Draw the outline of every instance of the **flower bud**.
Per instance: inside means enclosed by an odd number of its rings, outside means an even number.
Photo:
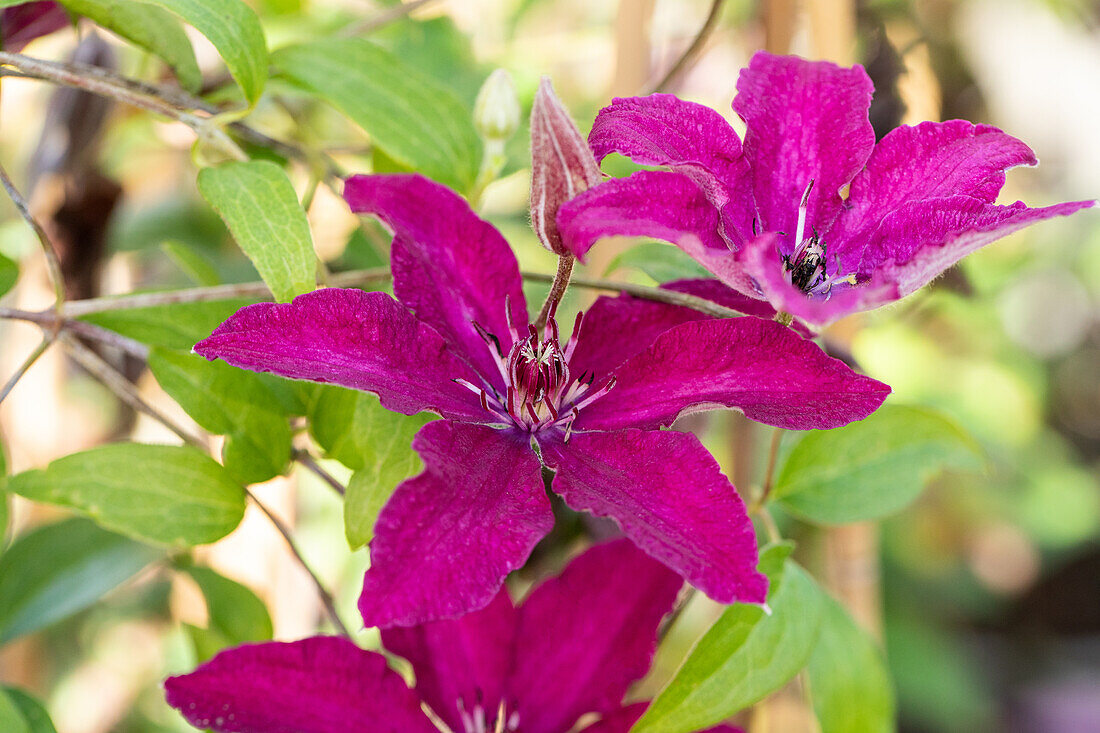
[[[507,142],[515,133],[519,126],[521,111],[517,93],[511,78],[505,69],[496,69],[488,78],[481,88],[475,102],[473,115],[475,127],[478,133],[484,140],[502,143]]]
[[[530,209],[533,227],[539,239],[546,248],[559,255],[566,253],[556,222],[557,211],[564,203],[600,181],[601,177],[599,167],[588,145],[568,113],[554,93],[549,77],[543,77],[535,97],[531,119],[532,176]]]

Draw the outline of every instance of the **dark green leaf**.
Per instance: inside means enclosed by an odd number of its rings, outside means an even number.
[[[256,13],[241,0],[141,0],[170,11],[194,27],[208,39],[218,51],[232,76],[241,88],[250,106],[254,106],[261,95],[266,82],[269,62],[267,48],[262,26]]]
[[[247,484],[265,481],[283,472],[290,459],[292,437],[287,417],[275,395],[256,374],[229,365],[221,361],[208,361],[200,356],[154,348],[149,355],[148,364],[161,387],[201,426],[210,432],[227,436],[223,451],[223,460],[226,468],[239,482]]]
[[[173,68],[181,86],[196,93],[202,85],[202,77],[191,43],[179,22],[170,14],[158,8],[128,0],[61,0],[61,4],[75,14],[84,16],[161,58]]]
[[[468,108],[460,102],[446,86],[406,65],[394,55],[363,39],[327,40],[288,47],[273,53],[273,62],[281,74],[324,98],[369,133],[374,144],[400,165],[421,173],[461,191],[467,191],[473,183],[480,161],[480,146]]]
[[[40,702],[21,690],[11,687],[6,687],[2,690],[21,713],[30,733],[57,733],[48,713]],[[0,730],[7,730],[7,728],[0,727]]]
[[[213,265],[193,248],[184,243],[176,241],[169,241],[161,245],[162,250],[197,286],[212,286],[221,284],[222,280]]]
[[[913,501],[932,478],[945,469],[980,470],[982,466],[981,449],[962,429],[941,414],[925,408],[887,405],[866,419],[835,430],[808,432],[791,451],[779,473],[772,496],[781,499],[785,509],[814,522],[836,524],[880,518],[900,510]]]
[[[688,733],[715,725],[781,687],[801,669],[812,651],[821,617],[822,596],[810,577],[793,562],[785,559],[790,552],[790,545],[776,545],[761,554],[760,570],[768,575],[770,582],[768,601],[770,616],[759,606],[736,604],[729,607],[697,643],[671,682],[655,699],[643,717],[633,729],[634,733]]]
[[[113,588],[134,575],[146,565],[162,555],[159,551],[102,529],[86,519],[71,519],[36,529],[18,538],[0,559],[0,643],[47,626],[88,607]]]
[[[17,263],[0,253],[0,296],[4,295],[13,287],[17,280],[19,275],[19,269]]]
[[[316,260],[309,224],[291,183],[282,168],[268,161],[233,162],[202,170],[198,177],[198,185],[201,193],[223,219],[240,247],[253,263],[262,278],[279,301],[288,301],[296,295],[311,291],[316,283]]]
[[[245,502],[244,490],[221,466],[199,450],[185,446],[165,446],[121,442],[62,457],[43,470],[31,470],[12,476],[7,490],[34,500],[71,507],[86,514],[103,526],[137,539],[178,547],[214,542],[232,531],[243,517]]]
[[[824,598],[824,610],[818,638],[807,667],[810,695],[823,733],[889,733],[896,730],[893,688],[881,649],[866,633],[855,624],[843,607],[819,590]]]
[[[152,346],[181,350],[190,350],[197,342],[210,335],[215,328],[240,308],[255,301],[244,299],[233,299],[216,301],[183,303],[136,308],[128,308],[84,315],[80,319],[103,327]]]
[[[264,603],[248,588],[219,574],[206,567],[192,566],[184,569],[198,584],[206,601],[210,630],[215,632],[229,644],[234,645],[250,642],[271,640],[273,634],[272,623]]]
[[[712,278],[713,276],[681,250],[669,244],[650,242],[634,246],[617,256],[606,269],[605,275],[623,267],[635,267],[657,282],[662,283],[681,279]]]

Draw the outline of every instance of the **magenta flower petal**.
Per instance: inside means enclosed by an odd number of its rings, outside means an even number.
[[[839,190],[851,181],[867,161],[876,140],[867,116],[874,87],[862,67],[844,68],[826,62],[810,62],[794,56],[777,56],[758,51],[739,78],[733,108],[748,124],[743,150],[752,170],[753,188],[762,231],[782,231],[793,237],[796,231],[800,202],[812,182],[806,219],[820,229],[826,229],[842,206]]]
[[[384,293],[332,288],[301,295],[289,304],[260,303],[242,308],[193,349],[208,359],[220,358],[233,365],[250,370],[269,372],[290,378],[333,383],[378,394],[385,408],[406,414],[430,410],[452,419],[482,422],[488,417],[473,393],[452,381],[456,378],[476,379],[469,367],[451,353],[443,339],[430,328],[418,322],[406,308]]]
[[[681,100],[672,94],[654,94],[646,97],[618,98],[599,112],[587,140],[599,161],[614,151],[642,164],[668,166],[692,179],[715,207],[722,210],[730,227],[729,234],[735,245],[751,237],[751,223],[754,212],[748,164],[742,154],[741,143],[735,132],[719,113],[703,105]]]
[[[609,712],[604,715],[596,722],[581,729],[581,733],[629,733],[630,728],[637,722],[648,707],[649,702],[638,702]]]
[[[347,733],[351,730],[368,730],[379,733],[437,733],[435,728],[421,710],[419,700],[398,674],[388,668],[384,656],[358,648],[346,639],[335,637],[316,637],[290,643],[274,642],[241,646],[223,651],[191,673],[165,680],[166,699],[195,727],[226,733]]]
[[[53,0],[35,0],[3,9],[0,13],[0,48],[8,52],[17,53],[32,40],[47,35],[72,24],[72,19],[62,6]]]
[[[1005,170],[1020,165],[1035,165],[1038,161],[1028,146],[994,127],[974,124],[960,119],[941,123],[925,122],[915,126],[903,126],[894,129],[879,142],[867,162],[867,166],[853,179],[845,210],[829,231],[827,238],[845,246],[831,253],[839,256],[843,272],[856,272],[867,240],[885,216],[909,202],[965,195],[992,205],[1005,182]]]
[[[371,545],[371,568],[366,572],[359,608],[366,626],[409,626],[431,620],[450,618],[487,606],[500,588],[507,573],[523,565],[537,541],[551,529],[554,519],[543,486],[540,464],[522,433],[439,420],[423,426],[412,444],[425,463],[425,472],[400,484],[380,514]]]
[[[548,441],[543,444],[543,458],[556,472],[552,486],[572,508],[615,519],[627,537],[641,549],[676,572],[713,599],[725,604],[736,601],[764,603],[767,585],[766,577],[756,571],[757,549],[754,530],[741,499],[712,456],[693,434],[670,431],[623,430],[612,433],[574,433],[567,445]]]
[[[861,268],[897,284],[900,296],[907,295],[931,281],[945,269],[980,247],[1039,221],[1058,216],[1065,216],[1095,205],[1095,201],[1069,202],[1032,210],[1020,202],[1007,206],[996,206],[965,195],[905,204],[886,217],[868,240]]]
[[[629,686],[648,671],[657,645],[657,631],[661,620],[672,608],[683,581],[678,575],[634,547],[629,540],[621,539],[592,548],[571,562],[559,576],[548,580],[534,590],[521,604],[514,669],[509,681],[510,697],[517,701],[518,720],[523,733],[560,733],[569,729],[583,713],[601,713],[618,708]]]
[[[852,371],[842,362],[826,355],[814,344],[773,321],[749,317],[688,322],[664,331],[647,350],[622,365],[615,373],[616,383],[610,392],[583,410],[573,426],[580,430],[614,430],[632,427],[652,429],[672,424],[678,416],[694,407],[726,406],[741,409],[751,420],[797,430],[834,428],[865,417],[878,408],[890,390],[886,385]]]
[[[499,386],[499,374],[483,338],[477,333],[475,322],[501,340],[506,354],[512,342],[506,310],[515,328],[523,330],[528,318],[517,261],[506,241],[495,228],[478,217],[463,199],[448,188],[416,174],[353,176],[346,180],[344,195],[353,212],[375,214],[395,232],[392,258],[395,296],[449,341],[454,349],[491,381]]]
[[[695,183],[682,174],[662,171],[642,171],[625,178],[606,181],[564,204],[559,211],[558,224],[565,246],[581,260],[597,239],[609,236],[648,236],[672,242],[725,282],[751,296],[754,292],[752,284],[744,275],[719,232],[721,225],[718,212]]]
[[[506,590],[502,589],[488,606],[454,620],[439,621],[408,628],[396,627],[382,630],[382,641],[387,650],[403,657],[412,664],[416,681],[416,690],[424,701],[455,731],[465,731],[461,713],[472,713],[479,705],[485,714],[495,714],[503,697],[505,683],[511,670],[513,659],[513,647],[519,616]]]

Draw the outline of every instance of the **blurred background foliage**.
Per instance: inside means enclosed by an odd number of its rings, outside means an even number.
[[[904,731],[1100,731],[1100,219],[1085,214],[1031,228],[978,252],[928,289],[889,309],[844,320],[824,335],[829,348],[895,388],[893,403],[939,408],[980,444],[985,471],[947,471],[908,509],[838,545],[824,532],[783,514],[777,518],[808,566],[827,575],[836,548],[856,553],[850,606],[857,619],[884,639]],[[862,2],[729,0],[697,61],[669,89],[719,110],[739,126],[729,107],[738,71],[758,47],[813,56],[845,55],[866,65],[877,86],[872,118],[880,135],[902,122],[959,117],[997,125],[1034,147],[1043,165],[1011,172],[1002,200],[1041,205],[1100,193],[1100,4],[1086,0],[866,0]],[[41,542],[41,553],[71,552],[88,560],[78,583],[88,595],[29,610],[9,607],[0,584],[0,621],[20,615],[42,629],[0,648],[0,682],[30,691],[46,704],[60,733],[190,730],[163,702],[158,681],[190,667],[229,641],[306,636],[320,622],[309,581],[253,507],[230,537],[194,553],[216,576],[181,553],[150,557],[101,539],[95,526],[51,508],[11,499],[9,532],[31,553],[35,533],[57,532],[68,544]],[[58,228],[70,297],[255,280],[257,274],[196,188],[188,128],[102,99],[65,112],[49,84],[5,77],[0,108],[0,155],[39,212]],[[644,93],[684,50],[710,9],[706,0],[438,0],[383,24],[395,3],[366,0],[255,0],[270,48],[337,35],[365,35],[452,91],[467,108],[493,67],[511,71],[526,111],[540,75],[548,74],[584,132],[610,96]],[[38,363],[0,408],[8,473],[43,466],[54,458],[122,436],[156,442],[174,439],[161,425],[132,413],[55,349]],[[344,618],[352,620],[366,551],[347,552],[340,501],[313,475],[299,470],[256,489],[294,529],[304,555],[331,588]],[[348,171],[389,170],[393,165],[359,127],[284,76],[273,78],[248,123],[312,150],[324,150]],[[379,227],[359,224],[335,195],[311,181],[311,168],[296,162],[288,168],[299,195],[312,195],[309,215],[316,251],[333,271],[384,265],[387,243]],[[554,264],[527,227],[528,139],[523,128],[512,141],[503,177],[485,191],[481,210],[513,243],[524,269],[552,272]],[[741,488],[761,483],[771,431],[721,415],[692,422]],[[585,274],[649,284],[690,274],[692,265],[662,246],[611,241],[597,248]],[[33,237],[10,207],[2,207],[0,255],[23,264],[18,284],[4,301],[41,309],[50,292]],[[149,315],[130,333],[150,344],[182,350],[239,304],[234,302],[204,306],[185,318]],[[717,611],[697,597],[675,623],[644,689],[658,690]],[[129,76],[157,81],[170,75],[157,59],[101,32],[97,60]],[[795,695],[780,694],[752,721],[755,730],[813,730]],[[6,380],[38,342],[33,326],[0,322],[0,372]],[[207,39],[191,32],[209,101],[239,97]],[[65,59],[93,27],[84,21],[34,42],[27,54]],[[149,400],[185,423],[188,419],[140,364],[116,361]],[[134,563],[115,578],[97,574],[97,560],[122,551]],[[82,136],[78,161],[52,159],[58,135]],[[567,306],[582,309],[593,294],[574,288]],[[360,465],[324,464],[341,481]],[[621,159],[604,165],[614,175],[631,170]],[[544,285],[529,283],[531,301],[540,302]],[[0,282],[14,272],[0,260]]]

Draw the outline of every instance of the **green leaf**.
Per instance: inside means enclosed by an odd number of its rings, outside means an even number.
[[[198,176],[198,185],[201,193],[223,219],[240,247],[253,263],[261,277],[279,301],[288,301],[296,295],[314,290],[316,280],[316,259],[308,221],[291,183],[282,168],[268,161],[233,162],[202,170]]]
[[[0,296],[4,295],[13,287],[17,280],[19,275],[19,268],[17,263],[0,253]]]
[[[189,350],[199,341],[209,336],[214,329],[240,308],[253,302],[253,300],[239,299],[182,303],[136,308],[127,308],[85,315],[79,319],[89,322],[150,345],[179,350]]]
[[[71,507],[86,514],[103,526],[137,539],[170,546],[181,547],[214,542],[232,531],[242,519],[245,506],[244,490],[225,469],[205,454],[188,446],[166,446],[119,442],[66,456],[53,462],[45,469],[26,471],[9,479],[8,490],[33,500]]]
[[[282,75],[317,94],[348,116],[371,136],[373,143],[397,163],[459,190],[467,192],[473,184],[480,161],[480,144],[473,126],[470,109],[460,102],[446,86],[403,63],[399,58],[364,39],[327,40],[283,48],[273,54],[272,60]]]
[[[212,264],[194,249],[185,243],[177,241],[167,241],[160,246],[162,250],[197,286],[214,286],[222,283],[221,278]]]
[[[73,13],[84,16],[161,58],[172,67],[181,86],[196,93],[202,85],[202,75],[197,63],[192,45],[180,23],[170,14],[161,9],[129,0],[60,0],[61,4]]]
[[[240,482],[246,484],[265,481],[283,472],[290,460],[292,435],[287,417],[275,395],[256,374],[229,365],[221,361],[208,361],[200,356],[154,348],[149,355],[148,364],[159,384],[200,426],[213,433],[228,436],[222,452],[225,468]]]
[[[711,278],[713,276],[681,250],[671,245],[653,242],[649,242],[634,246],[618,255],[605,270],[605,275],[624,267],[635,267],[658,283],[662,283],[682,279]]]
[[[792,547],[785,544],[766,549],[761,555],[760,569],[767,574],[771,583],[768,596],[769,616],[759,606],[740,604],[731,605],[696,644],[674,678],[658,696],[632,731],[636,733],[688,733],[715,725],[781,687],[801,669],[812,651],[821,617],[822,596],[810,577],[792,561],[786,560]]]
[[[890,733],[896,729],[894,692],[882,651],[870,637],[855,624],[843,607],[820,590],[824,608],[817,643],[810,657],[807,669],[811,699],[823,733]]]
[[[3,688],[0,688],[0,729],[6,733],[31,733],[31,729],[22,712],[15,702],[6,692]]]
[[[228,70],[242,90],[250,107],[254,106],[260,97],[267,79],[269,60],[263,29],[256,13],[241,0],[140,0],[172,12],[204,35],[214,46],[225,62]]]
[[[248,588],[219,574],[208,568],[197,566],[183,568],[198,584],[206,601],[209,622],[208,627],[226,641],[227,645],[236,645],[250,642],[271,640],[273,633],[272,623],[264,603]]]
[[[100,528],[88,520],[75,518],[36,529],[18,538],[0,559],[0,644],[18,636],[38,630],[88,607],[109,591],[161,556],[162,552]]]
[[[836,524],[881,518],[898,511],[913,501],[931,479],[945,469],[980,470],[983,466],[981,448],[961,428],[939,413],[925,408],[886,405],[866,419],[834,430],[808,432],[790,452],[778,476],[772,496],[781,499],[785,508],[802,517],[818,523]]]
[[[1,689],[21,713],[24,721],[28,727],[29,733],[58,733],[47,711],[40,702],[20,689],[12,687],[6,687]],[[7,728],[0,728],[0,730],[7,730]]]
[[[6,488],[7,478],[7,464],[4,449],[2,444],[0,444],[0,553],[2,553],[6,545],[7,535],[10,519],[10,499]]]

